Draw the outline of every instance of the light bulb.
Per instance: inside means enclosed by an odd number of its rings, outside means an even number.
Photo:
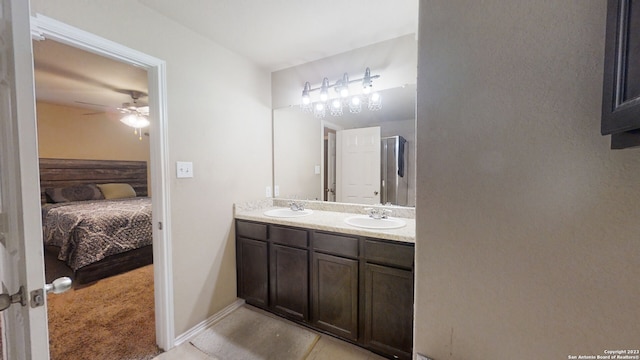
[[[358,96],[354,96],[349,103],[349,111],[352,113],[357,113],[361,112],[361,100]]]
[[[320,100],[325,103],[328,99],[329,95],[328,96],[329,83],[328,79],[325,77],[323,80],[321,88],[320,96]]]
[[[325,116],[326,112],[326,111],[325,107],[323,103],[317,103],[314,108],[314,113],[315,117],[319,118],[323,118]]]
[[[340,99],[334,99],[331,103],[331,107],[330,112],[332,116],[340,116],[343,114],[342,107],[342,103]]]
[[[149,120],[145,117],[141,115],[137,114],[129,114],[121,119],[120,121],[125,124],[131,127],[136,128],[143,128],[149,126],[150,124]]]

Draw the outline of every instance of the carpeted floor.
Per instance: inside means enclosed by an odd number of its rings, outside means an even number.
[[[85,359],[98,360],[148,360],[161,353],[155,343],[154,293],[153,282],[153,264],[132,271],[101,280],[95,283],[57,295],[48,294],[48,305],[50,348],[51,360]]]
[[[271,316],[265,315],[248,307],[240,307],[209,328],[192,340],[191,344],[206,354],[215,359],[253,360],[276,359],[306,359],[319,339],[319,335],[302,327]]]

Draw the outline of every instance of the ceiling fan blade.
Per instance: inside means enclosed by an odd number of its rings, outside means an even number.
[[[93,115],[102,114],[105,112],[99,111],[97,112],[85,113],[81,115]]]
[[[107,107],[106,105],[98,104],[88,102],[80,101],[74,101],[75,103],[87,105],[102,107]]]

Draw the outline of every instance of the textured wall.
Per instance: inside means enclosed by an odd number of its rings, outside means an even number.
[[[609,151],[609,138],[599,135],[606,1],[598,0],[510,1],[494,0],[477,1],[421,0],[419,45],[418,120],[417,284],[415,349],[436,359],[567,359],[569,355],[602,355],[605,349],[638,349],[640,345],[639,301],[640,284],[640,150]]]

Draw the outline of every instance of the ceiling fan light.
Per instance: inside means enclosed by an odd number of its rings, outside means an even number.
[[[138,129],[146,127],[150,125],[150,124],[149,120],[145,117],[141,115],[137,114],[129,114],[120,119],[121,122],[128,126]]]

